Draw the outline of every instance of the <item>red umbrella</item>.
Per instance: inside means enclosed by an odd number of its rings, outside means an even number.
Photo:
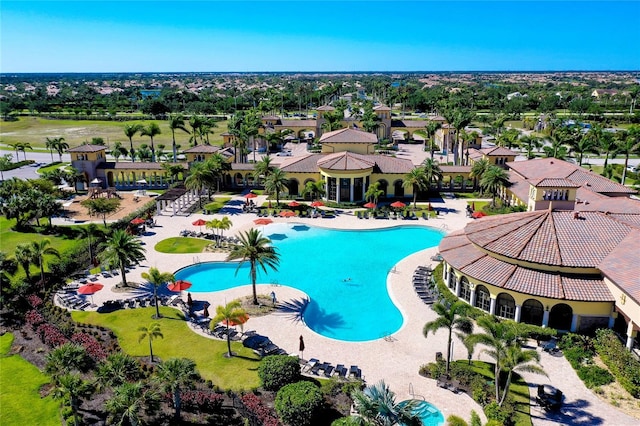
[[[372,202],[365,203],[363,207],[370,209],[374,209],[378,206],[376,204]]]
[[[288,205],[290,207],[296,207],[300,206],[300,202],[299,204],[298,202],[294,200],[295,201],[291,201]]]
[[[205,224],[208,222],[202,219],[198,219],[191,224],[194,226],[198,226],[200,229],[201,232],[201,226],[207,225]]]
[[[267,225],[273,223],[273,220],[272,220],[268,218],[260,218],[254,220],[254,224],[259,225]]]
[[[140,225],[145,223],[145,220],[140,218],[134,218],[130,223],[134,225]]]
[[[93,306],[93,294],[94,294],[99,291],[104,287],[103,284],[99,283],[95,282],[97,283],[92,283],[84,285],[78,288],[77,293],[80,294],[87,295],[91,295],[92,304]]]
[[[324,206],[324,203],[320,201],[315,201],[310,204],[311,207],[317,207]]]
[[[406,204],[400,201],[398,201],[391,203],[390,206],[396,208],[402,208],[406,207]]]
[[[223,319],[222,324],[226,326],[234,326],[243,324],[247,322],[249,318],[249,314],[245,314],[234,320],[228,321]]]
[[[183,280],[178,280],[168,285],[167,287],[170,291],[175,292],[181,292],[181,291],[189,289],[192,285],[190,282]]]
[[[292,217],[296,215],[295,212],[291,211],[283,211],[279,213],[279,216],[284,217]]]
[[[481,218],[485,216],[487,216],[487,214],[481,211],[474,211],[471,216],[474,218]]]
[[[255,193],[250,192],[244,196],[248,199],[255,198],[258,196]]]

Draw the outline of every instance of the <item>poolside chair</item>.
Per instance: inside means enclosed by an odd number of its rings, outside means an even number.
[[[442,375],[437,379],[436,384],[437,386],[444,389],[448,388],[449,382],[449,381],[447,377],[448,376]]]
[[[334,368],[331,364],[327,364],[323,370],[323,374],[325,377],[330,378],[333,372]]]
[[[318,363],[312,367],[309,371],[310,373],[315,375],[319,375],[319,371],[324,368],[325,363]]]
[[[315,358],[310,358],[303,367],[302,370],[303,372],[308,371],[309,371],[319,363],[319,360]]]
[[[361,372],[360,368],[356,365],[352,365],[349,370],[349,377],[360,378],[361,378]]]
[[[334,374],[338,376],[340,378],[346,378],[347,370],[347,368],[342,364],[338,364],[335,369],[335,370]]]
[[[458,393],[460,392],[460,383],[458,380],[454,380],[447,385],[447,389],[457,394]]]

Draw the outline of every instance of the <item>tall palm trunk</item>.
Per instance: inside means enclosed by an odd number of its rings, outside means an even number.
[[[254,306],[259,304],[258,302],[256,288],[256,278],[257,280],[256,268],[255,263],[251,263],[251,276],[252,284],[253,302]]]

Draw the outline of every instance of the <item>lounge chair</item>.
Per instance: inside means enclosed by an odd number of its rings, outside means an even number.
[[[324,365],[325,364],[316,363],[309,371],[310,373],[315,375],[319,375],[320,368],[321,369]]]
[[[323,370],[323,375],[328,378],[330,378],[333,372],[334,368],[334,367],[329,364],[327,364]]]
[[[447,389],[455,393],[459,393],[460,391],[460,383],[458,380],[454,380],[447,385]]]
[[[436,384],[437,386],[445,389],[448,388],[449,384],[450,384],[448,379],[446,376],[442,375],[437,379]]]
[[[319,360],[314,358],[310,358],[304,366],[303,365],[302,371],[309,371],[319,363]]]
[[[349,370],[349,377],[360,378],[361,378],[361,370],[356,365],[352,365]]]
[[[341,378],[346,378],[347,368],[342,364],[338,364],[335,369],[334,374]]]

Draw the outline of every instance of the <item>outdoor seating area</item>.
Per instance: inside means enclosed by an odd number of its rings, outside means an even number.
[[[241,340],[244,346],[253,350],[253,352],[262,357],[269,355],[287,355],[286,351],[273,343],[268,337],[251,332],[252,333],[244,333],[240,334],[237,340]]]
[[[412,281],[415,292],[425,304],[433,304],[437,300],[437,296],[432,276],[432,271],[430,267],[419,266],[414,272]]]
[[[348,368],[343,364],[338,364],[334,367],[330,362],[322,362],[315,358],[311,358],[303,364],[301,371],[305,374],[316,376],[320,376],[328,378],[335,377],[346,380],[352,378],[359,379],[363,379],[362,372],[360,368],[356,365],[352,365]]]
[[[445,375],[439,377],[436,381],[437,386],[441,388],[449,390],[455,394],[466,391],[461,387],[460,381],[456,380],[451,380]]]
[[[550,385],[538,385],[537,388],[536,402],[547,411],[558,411],[562,407],[563,393],[559,390]]]

